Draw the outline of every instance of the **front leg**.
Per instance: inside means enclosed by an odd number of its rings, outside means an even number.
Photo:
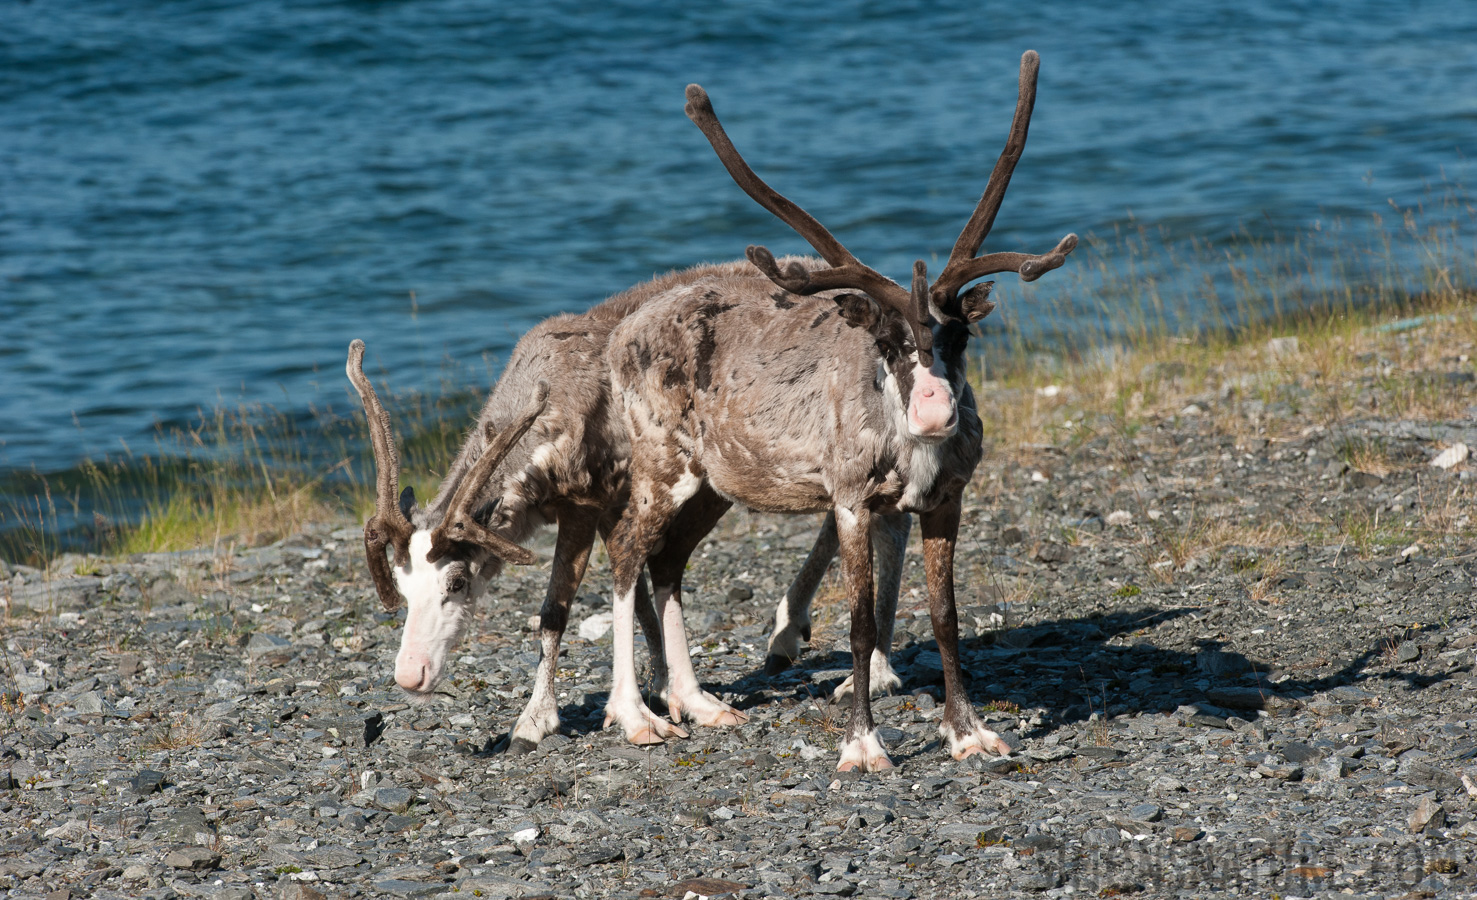
[[[852,708],[841,749],[838,771],[875,771],[893,767],[876,731],[871,714],[870,662],[876,647],[877,638],[873,599],[872,550],[870,536],[871,512],[862,506],[852,510],[838,504],[835,510],[844,584],[850,601],[853,666]]]
[[[945,685],[945,704],[939,732],[946,740],[955,760],[988,750],[1008,756],[1012,749],[995,733],[985,728],[978,718],[965,692],[958,648],[958,624],[954,590],[954,555],[960,518],[960,497],[955,495],[940,506],[920,516],[932,624],[942,663]]]
[[[508,752],[515,755],[526,753],[536,748],[543,738],[557,731],[560,725],[555,687],[555,676],[561,640],[566,628],[570,603],[583,577],[595,535],[595,516],[589,511],[576,509],[559,515],[556,546],[549,584],[540,614],[541,657],[537,668],[533,692],[511,733]]]
[[[906,513],[875,517],[872,532],[873,547],[876,561],[876,603],[877,643],[871,658],[871,691],[873,696],[889,694],[901,687],[901,680],[890,666],[890,652],[893,640],[897,604],[899,596],[903,562],[911,525],[911,516]],[[833,701],[840,702],[850,695],[853,689],[853,679],[849,676],[834,692]]]

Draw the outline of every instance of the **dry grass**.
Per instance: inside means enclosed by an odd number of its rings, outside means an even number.
[[[1033,359],[1000,365],[976,391],[990,455],[971,488],[975,498],[998,504],[1039,471],[1048,478],[1057,460],[1069,459],[1080,478],[1081,448],[1089,447],[1093,466],[1105,467],[1094,483],[1103,491],[1134,492],[1132,473],[1147,469],[1159,484],[1193,496],[1223,473],[1237,491],[1269,489],[1305,493],[1306,505],[1250,518],[1237,513],[1235,499],[1151,521],[1145,499],[1132,506],[1139,561],[1164,580],[1229,545],[1273,547],[1314,540],[1342,543],[1362,557],[1414,543],[1477,538],[1470,509],[1476,489],[1428,475],[1424,453],[1440,449],[1382,437],[1369,421],[1433,424],[1468,421],[1477,407],[1477,294],[1448,288],[1380,309],[1352,310],[1191,340],[1151,334],[1133,349],[1045,366]],[[1308,453],[1309,446],[1326,446],[1330,437],[1339,445],[1333,460],[1380,479],[1417,476],[1416,503],[1381,510],[1322,501],[1315,491],[1340,490],[1339,482],[1314,487],[1325,464]],[[1180,444],[1187,438],[1229,438],[1236,452],[1208,454],[1199,444]],[[1280,463],[1251,483],[1231,469]],[[1069,540],[1091,544],[1114,537],[1075,534]]]
[[[170,724],[157,726],[146,733],[141,743],[141,748],[146,751],[176,750],[198,746],[205,740],[205,728],[197,721],[183,714],[176,714]]]

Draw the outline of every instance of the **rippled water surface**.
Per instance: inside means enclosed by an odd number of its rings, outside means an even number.
[[[351,337],[367,340],[372,362],[398,389],[433,385],[453,358],[483,381],[530,323],[555,311],[579,309],[657,271],[736,256],[752,241],[795,252],[804,245],[734,187],[682,110],[684,84],[702,82],[742,151],[769,181],[816,214],[863,260],[898,278],[915,258],[944,257],[978,196],[1008,128],[1020,52],[1034,47],[1044,60],[1029,144],[988,247],[1043,250],[1068,231],[1109,236],[1126,224],[1163,228],[1167,240],[1294,232],[1420,200],[1444,182],[1461,182],[1477,144],[1477,11],[1468,0],[1326,4],[1255,0],[1218,4],[1020,4],[741,4],[705,10],[638,2],[503,4],[474,0],[327,3],[183,0],[157,4],[38,0],[0,4],[0,468],[54,470],[147,441],[154,424],[187,422],[200,406],[264,401],[286,411],[345,404],[344,351]],[[1029,326],[1027,303],[1008,325]],[[1026,293],[1052,291],[1053,273]]]

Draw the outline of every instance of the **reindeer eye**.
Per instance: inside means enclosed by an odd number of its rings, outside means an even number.
[[[448,583],[448,591],[452,594],[458,594],[462,593],[466,590],[468,582],[464,576],[456,576]]]

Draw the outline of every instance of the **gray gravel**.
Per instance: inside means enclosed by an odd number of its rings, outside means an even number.
[[[751,714],[750,723],[645,751],[599,729],[610,670],[609,636],[581,640],[576,625],[607,608],[605,567],[595,565],[578,602],[559,675],[564,731],[524,758],[490,752],[520,711],[539,654],[533,625],[547,570],[518,569],[494,587],[437,703],[412,707],[390,685],[399,622],[377,610],[356,527],[329,525],[264,549],[59,560],[48,573],[8,567],[0,773],[0,887],[12,896],[181,897],[637,897],[1267,896],[1461,897],[1477,891],[1473,664],[1477,632],[1471,613],[1477,546],[1361,551],[1336,532],[1325,542],[1192,546],[1204,523],[1261,521],[1296,511],[1405,510],[1408,496],[1441,496],[1468,476],[1413,466],[1376,479],[1329,462],[1336,436],[1316,432],[1274,449],[1242,446],[1190,415],[1136,436],[1040,450],[1037,461],[985,465],[966,514],[959,564],[963,659],[987,722],[1020,749],[1009,758],[949,759],[936,738],[941,680],[926,614],[918,554],[910,551],[894,659],[905,689],[874,707],[898,770],[862,777],[834,773],[842,711],[824,701],[850,667],[839,588],[823,587],[814,641],[799,666],[773,679],[761,673],[772,605],[809,546],[817,521],[732,513],[693,562],[687,602],[704,686]]]

